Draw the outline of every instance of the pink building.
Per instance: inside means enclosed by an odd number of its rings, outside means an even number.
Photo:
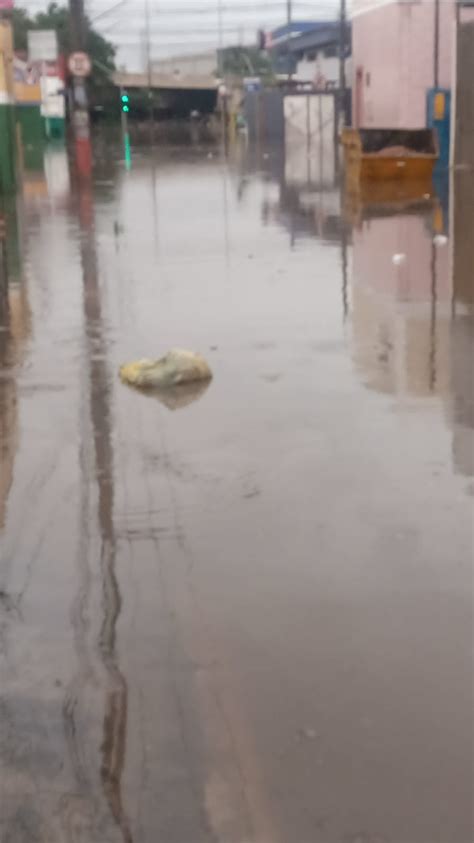
[[[353,0],[353,24],[352,28],[354,81],[353,88],[353,125],[363,127],[398,128],[421,128],[426,126],[426,92],[436,86],[450,89],[454,65],[455,23],[455,0],[410,0]],[[439,13],[439,36],[436,40],[436,8]]]

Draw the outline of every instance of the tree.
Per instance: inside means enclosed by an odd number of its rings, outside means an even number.
[[[71,29],[69,8],[58,5],[56,2],[51,2],[46,11],[37,13],[34,18],[30,18],[26,10],[19,8],[15,8],[12,16],[15,50],[27,50],[27,30],[52,29],[57,32],[59,51],[67,55],[71,52]],[[91,85],[92,89],[110,85],[110,74],[115,70],[115,47],[94,29],[90,21],[86,16],[85,21],[85,48],[93,62],[93,72],[91,78]]]
[[[273,71],[271,61],[267,53],[258,49],[257,47],[250,47],[236,46],[223,49],[223,59],[222,61],[224,73],[227,74],[240,77],[257,76],[268,79],[272,77]]]

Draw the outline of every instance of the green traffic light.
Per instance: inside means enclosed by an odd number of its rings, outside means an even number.
[[[129,101],[129,96],[126,94],[122,94],[121,99],[123,103],[128,103]]]
[[[122,109],[123,111],[123,112],[127,113],[129,112],[129,108],[128,105],[123,105]]]

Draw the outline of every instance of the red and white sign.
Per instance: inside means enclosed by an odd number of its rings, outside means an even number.
[[[71,75],[82,78],[90,75],[92,67],[90,58],[85,52],[75,52],[70,55],[68,61],[68,67]]]

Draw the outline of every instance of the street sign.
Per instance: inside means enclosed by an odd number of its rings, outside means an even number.
[[[55,30],[31,30],[27,32],[28,48],[28,59],[30,63],[35,62],[44,62],[48,61],[55,62],[58,58],[58,52],[57,35]]]
[[[75,52],[70,55],[68,61],[68,65],[71,75],[82,78],[89,76],[92,68],[91,61],[88,55],[83,52]]]

